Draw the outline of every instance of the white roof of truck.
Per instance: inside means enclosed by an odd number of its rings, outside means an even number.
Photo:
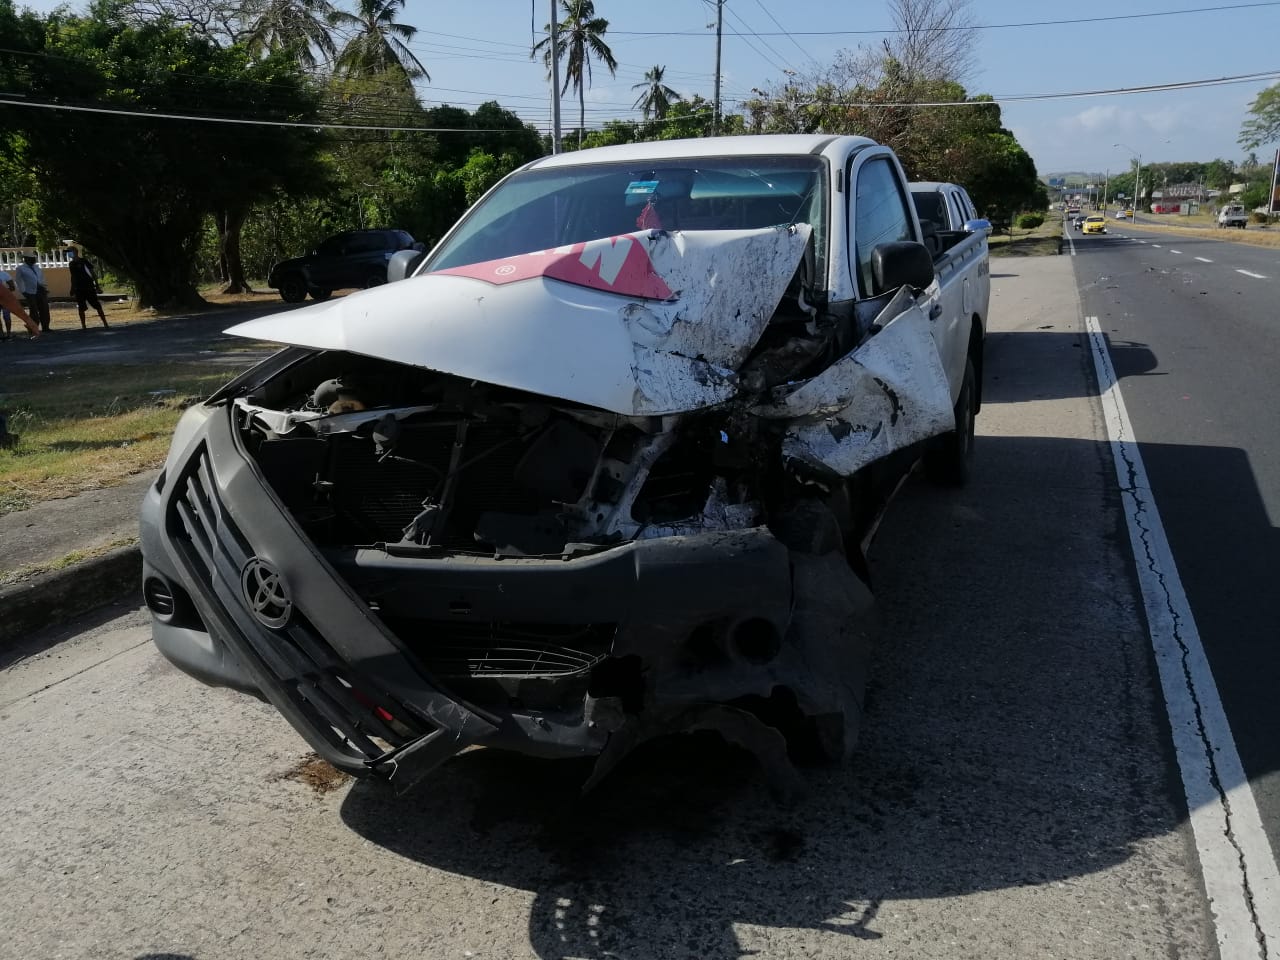
[[[643,142],[572,151],[542,158],[530,164],[529,168],[546,168],[596,163],[648,161],[678,158],[709,158],[743,156],[791,156],[820,155],[828,145],[838,140],[855,142],[860,146],[876,145],[875,141],[862,137],[840,137],[822,134],[787,134],[783,135],[751,135]]]

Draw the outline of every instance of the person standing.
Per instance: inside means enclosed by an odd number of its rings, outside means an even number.
[[[7,340],[11,338],[11,314],[6,301],[0,301],[0,323],[2,323],[4,328],[3,339]],[[0,268],[0,286],[12,292],[13,288],[12,279],[8,272]]]
[[[23,253],[23,263],[16,268],[14,277],[18,292],[22,297],[28,311],[43,332],[50,330],[50,318],[47,286],[43,272],[37,264],[37,256],[33,253]]]
[[[91,263],[87,258],[80,256],[73,247],[67,250],[71,293],[77,303],[82,329],[86,329],[86,309],[89,304],[96,310],[104,327],[110,329],[102,305],[97,295],[98,282]]]
[[[7,340],[10,323],[10,314],[15,314],[24,322],[32,339],[39,337],[40,333],[39,327],[25,311],[18,297],[12,288],[12,284],[6,272],[0,271],[0,304],[0,308],[3,312]]]

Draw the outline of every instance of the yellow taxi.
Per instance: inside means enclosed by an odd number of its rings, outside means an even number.
[[[1104,234],[1107,232],[1105,218],[1099,215],[1094,215],[1086,218],[1083,225],[1082,232],[1085,234]]]

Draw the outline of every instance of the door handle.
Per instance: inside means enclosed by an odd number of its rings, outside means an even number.
[[[934,302],[930,308],[929,313],[929,320],[937,320],[942,314],[942,306],[940,302]]]

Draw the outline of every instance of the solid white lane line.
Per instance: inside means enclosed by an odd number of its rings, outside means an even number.
[[[1064,234],[1069,243],[1071,256],[1076,256],[1076,251],[1073,239],[1069,231],[1064,229]]]
[[[1215,261],[1204,257],[1197,256],[1194,258],[1198,261],[1206,263],[1211,263]]]
[[[1242,269],[1237,269],[1236,272],[1257,279],[1267,279],[1265,276],[1254,272]]]
[[[1159,514],[1098,319],[1085,317],[1119,487],[1151,641],[1154,649],[1193,832],[1222,960],[1257,960],[1261,957],[1276,957],[1280,947],[1280,875],[1236,747]]]

